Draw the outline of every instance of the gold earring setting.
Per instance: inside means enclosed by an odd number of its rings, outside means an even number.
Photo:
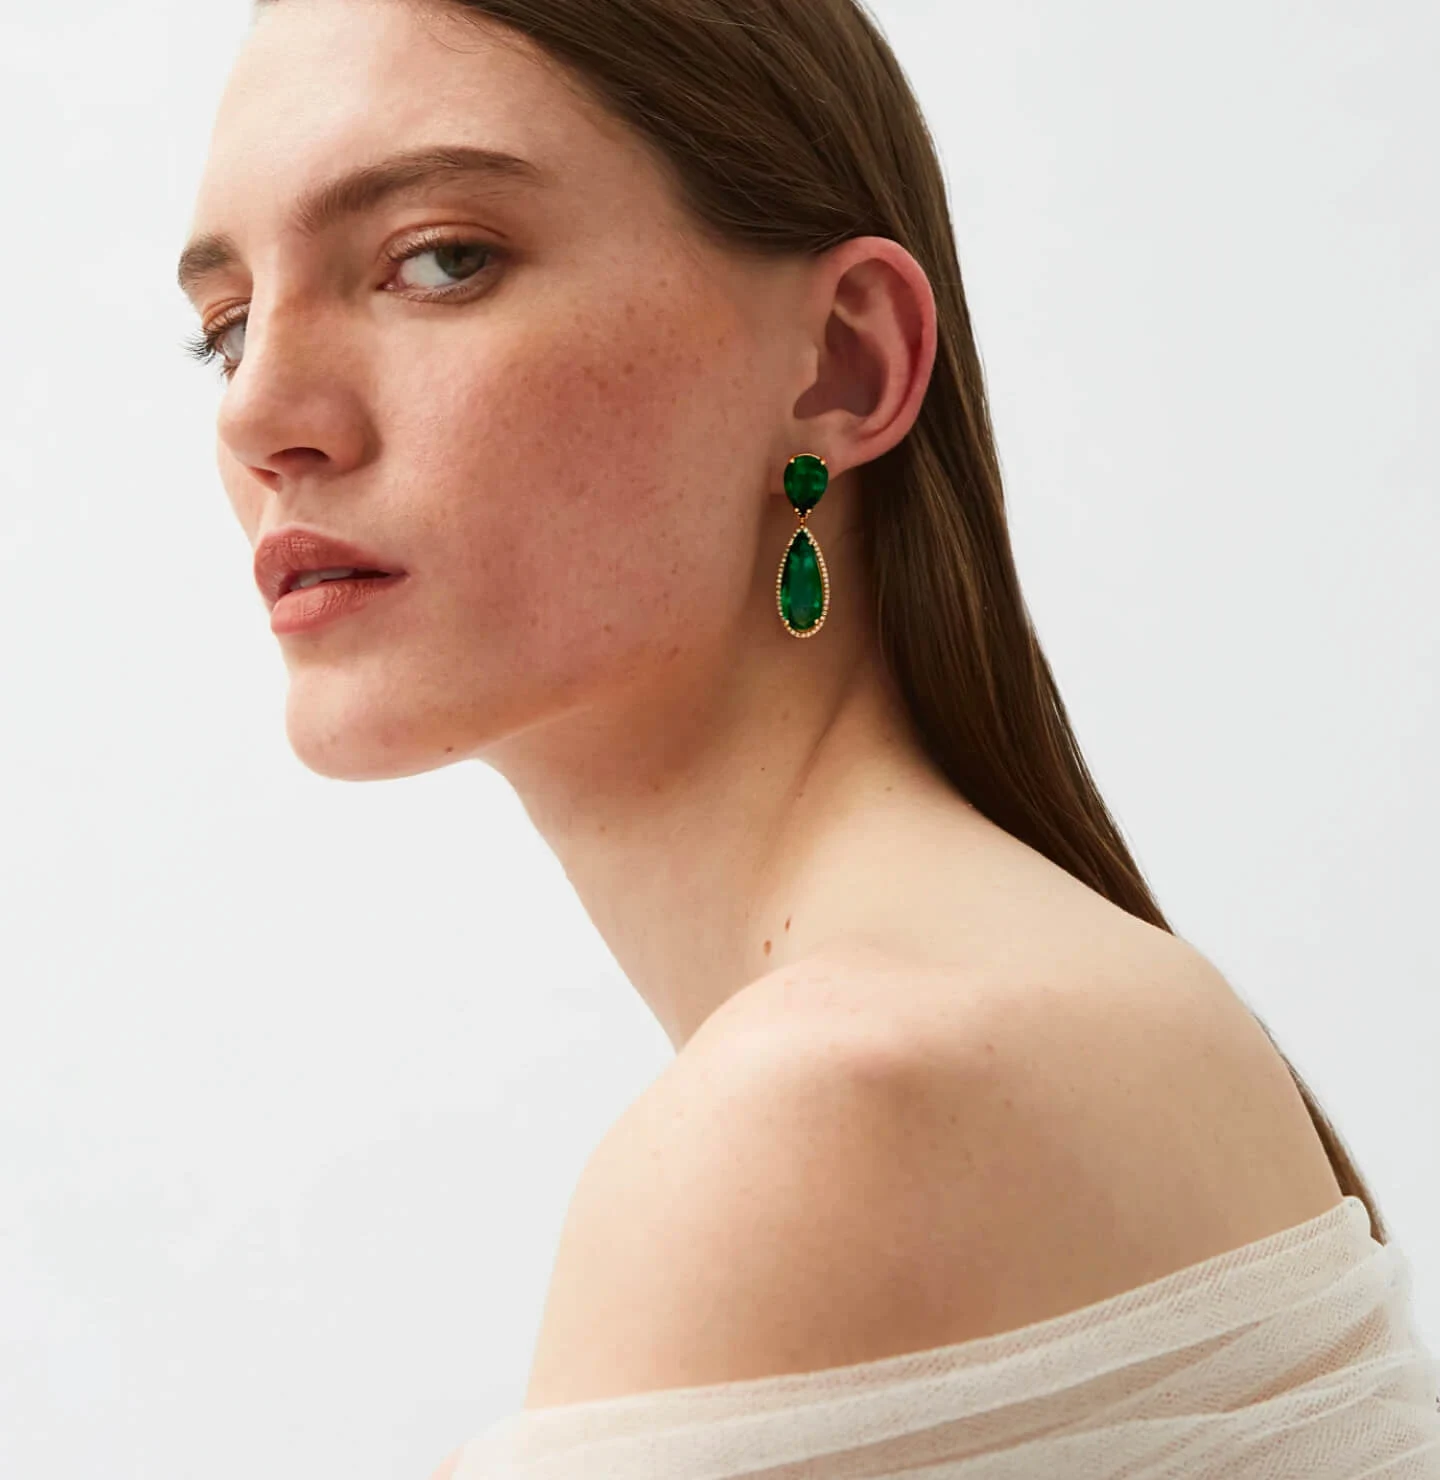
[[[829,614],[831,598],[830,583],[823,554],[807,524],[808,515],[817,506],[827,489],[829,481],[828,463],[818,455],[802,454],[792,459],[785,471],[785,492],[799,515],[799,527],[787,549],[777,576],[777,605],[781,621],[789,633],[796,638],[811,638],[819,632]]]

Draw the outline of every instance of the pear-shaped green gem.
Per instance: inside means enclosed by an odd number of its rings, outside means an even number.
[[[808,631],[820,622],[824,609],[824,588],[814,543],[807,531],[801,528],[797,533],[787,553],[780,591],[781,610],[788,625],[799,632]]]
[[[806,454],[794,458],[787,467],[785,473],[785,490],[788,498],[798,512],[807,513],[816,507],[828,488],[829,476],[828,469],[823,460],[813,455]]]

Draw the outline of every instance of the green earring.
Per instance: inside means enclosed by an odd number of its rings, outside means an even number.
[[[830,584],[823,554],[806,523],[809,514],[818,504],[828,488],[829,476],[827,462],[817,455],[803,454],[792,459],[785,470],[785,492],[799,515],[799,527],[784,556],[777,579],[777,604],[781,621],[793,637],[810,638],[817,634],[828,616],[830,607]]]

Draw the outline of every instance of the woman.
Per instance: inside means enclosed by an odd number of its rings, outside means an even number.
[[[518,1473],[700,1474],[1049,1474],[1245,1474],[1440,1475],[1434,1365],[1407,1326],[1406,1292],[1372,1197],[1307,1089],[1215,967],[1169,930],[1087,772],[1022,601],[1005,526],[1000,476],[939,167],[904,74],[853,0],[265,0],[223,100],[180,278],[203,323],[197,353],[222,365],[219,463],[291,676],[288,735],[303,763],[325,776],[372,781],[479,758],[508,777],[677,1055],[604,1138],[581,1177],[563,1232],[523,1413],[444,1462],[445,1480]]]

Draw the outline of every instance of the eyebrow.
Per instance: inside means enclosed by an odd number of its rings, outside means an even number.
[[[292,219],[293,228],[304,238],[313,238],[343,219],[364,213],[397,193],[421,186],[460,179],[483,180],[540,186],[552,183],[549,175],[532,162],[514,154],[467,145],[445,145],[400,152],[347,171],[307,191],[297,204]],[[181,290],[191,297],[204,278],[237,265],[242,258],[234,239],[225,233],[206,233],[191,240],[178,259],[177,280]]]

